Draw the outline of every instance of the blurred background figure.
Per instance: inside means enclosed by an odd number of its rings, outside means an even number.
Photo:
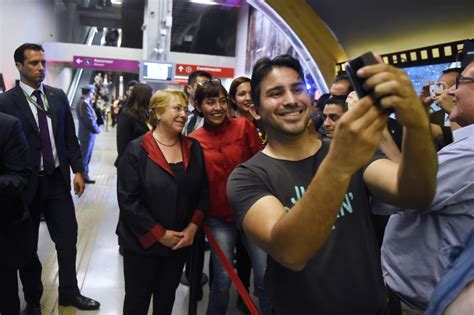
[[[321,102],[323,103],[322,107],[324,108],[323,113],[323,123],[326,135],[326,137],[332,139],[334,135],[335,130],[339,120],[346,111],[347,113],[347,106],[344,97],[333,97]]]
[[[129,142],[143,135],[150,130],[149,126],[147,124],[149,114],[148,110],[152,93],[152,88],[146,84],[134,84],[131,95],[128,101],[128,106],[119,114],[117,125],[117,135],[116,139],[117,143],[117,151],[118,155],[115,163],[116,167],[120,158],[124,153]]]
[[[96,137],[101,131],[100,127],[97,123],[97,116],[91,104],[91,100],[94,93],[94,86],[86,86],[82,88],[82,95],[76,108],[78,120],[78,137],[81,149],[81,154],[83,159],[84,171],[84,179],[86,184],[93,184],[96,182],[89,177],[89,165],[92,155]]]
[[[231,85],[229,89],[228,100],[230,105],[227,110],[231,112],[230,117],[242,117],[247,119],[253,123],[257,130],[259,136],[262,142],[262,144],[266,144],[267,140],[266,137],[266,133],[261,123],[253,117],[251,109],[252,106],[250,78],[246,77],[238,77],[232,81]]]
[[[197,112],[195,109],[195,92],[197,87],[201,84],[212,79],[212,75],[210,73],[203,71],[195,71],[189,75],[187,83],[189,84],[185,87],[185,91],[189,98],[188,110],[189,112],[188,119],[185,127],[182,134],[186,135],[199,128],[203,125],[203,120],[201,116]]]

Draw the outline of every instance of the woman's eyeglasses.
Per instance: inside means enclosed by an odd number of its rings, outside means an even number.
[[[177,113],[184,112],[187,116],[189,113],[189,111],[187,106],[173,106],[169,107],[175,112]]]

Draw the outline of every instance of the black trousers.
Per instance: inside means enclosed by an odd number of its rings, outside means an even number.
[[[236,265],[237,273],[240,279],[248,292],[250,285],[251,263],[247,250],[244,245],[242,237],[242,233],[238,233],[238,236],[236,246]],[[240,299],[240,294],[239,297]]]
[[[60,297],[72,296],[79,293],[76,276],[76,259],[77,225],[72,198],[61,172],[58,167],[53,174],[39,177],[37,190],[32,203],[28,206],[33,222],[34,233],[33,234],[35,247],[33,252],[37,252],[39,226],[41,215],[43,214],[51,237],[55,245],[58,259],[59,279],[59,293]],[[31,260],[26,263],[24,267],[20,269],[20,277],[22,282],[26,303],[39,303],[43,290],[41,279],[42,265],[36,253]]]
[[[175,254],[170,256],[145,256],[124,250],[123,261],[124,266],[125,294],[123,313],[125,315],[147,315],[151,298],[153,295],[153,314],[171,314],[175,298],[175,292],[178,286],[187,255],[187,250],[181,250]]]
[[[18,315],[20,312],[20,301],[18,295],[18,287],[17,270],[4,268],[3,265],[0,271],[0,315]]]

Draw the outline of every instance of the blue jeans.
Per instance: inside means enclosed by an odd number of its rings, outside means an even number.
[[[207,312],[207,315],[217,315],[226,314],[229,301],[229,291],[231,284],[231,280],[213,248],[211,246],[211,254],[213,262],[213,279]],[[243,234],[243,239],[249,255],[252,265],[254,280],[255,293],[259,299],[260,310],[262,315],[270,314],[270,308],[265,297],[263,281],[266,265],[267,254],[245,236]],[[224,253],[227,260],[232,263],[234,250],[239,232],[235,222],[226,222],[214,217],[206,217],[206,224]]]
[[[242,237],[246,248],[250,258],[253,271],[255,293],[259,300],[259,306],[261,315],[267,315],[271,314],[271,309],[269,305],[265,294],[264,287],[264,277],[266,269],[267,261],[267,253],[265,252],[259,247],[246,235],[242,231]]]
[[[221,315],[226,313],[229,301],[229,291],[231,284],[231,280],[219,259],[213,247],[211,247],[211,253],[213,264],[213,278],[207,311],[207,315]],[[233,262],[233,254],[236,243],[238,230],[236,224],[233,222],[226,222],[217,218],[207,217],[205,222],[214,237],[224,253],[225,257],[229,262]]]

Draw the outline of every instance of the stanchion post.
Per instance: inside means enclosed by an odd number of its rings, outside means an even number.
[[[190,274],[188,279],[190,283],[189,287],[190,291],[188,309],[188,315],[197,315],[197,302],[196,293],[198,288],[201,284],[201,272],[198,267],[196,262],[198,261],[201,250],[199,242],[200,233],[203,233],[200,227],[197,232],[192,246],[191,245],[190,262]]]

